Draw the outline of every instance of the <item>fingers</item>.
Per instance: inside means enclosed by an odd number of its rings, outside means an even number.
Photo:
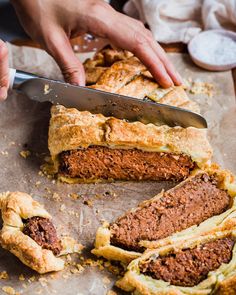
[[[170,77],[176,86],[177,85],[181,85],[182,83],[182,79],[178,72],[176,70],[173,65],[168,58],[165,52],[159,44],[153,39],[153,41],[151,45],[154,50],[159,57],[163,64],[165,68],[167,73]]]
[[[53,30],[53,35],[48,37],[44,42],[45,48],[50,55],[52,55],[55,60],[60,68],[66,82],[76,85],[85,86],[85,74],[84,69],[82,64],[79,60],[75,55],[73,51],[68,38],[64,31],[57,31]]]
[[[0,41],[0,100],[3,100],[7,98],[7,93],[9,85],[9,76],[8,57],[8,51],[5,43],[1,40]]]
[[[169,61],[165,52],[155,40],[152,35],[151,32],[144,27],[143,24],[138,21],[123,15],[119,14],[119,17],[117,18],[118,12],[112,20],[113,25],[109,28],[114,27],[114,23],[116,23],[116,30],[108,29],[108,36],[111,41],[116,45],[120,47],[128,50],[132,52],[141,60],[151,73],[155,79],[161,86],[165,88],[170,87],[174,85],[178,85],[182,84],[181,78],[170,61]]]
[[[167,88],[173,86],[174,84],[165,67],[163,63],[160,59],[158,55],[152,47],[149,40],[145,38],[142,34],[133,38],[137,39],[136,40],[136,46],[133,51],[133,52],[140,60],[144,65],[146,65],[149,70],[152,74],[154,78],[162,87]]]

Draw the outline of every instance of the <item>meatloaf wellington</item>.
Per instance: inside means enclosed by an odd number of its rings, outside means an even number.
[[[23,263],[39,273],[45,273],[53,271],[58,271],[64,269],[64,261],[60,258],[58,256],[80,251],[82,247],[81,245],[76,243],[72,238],[66,237],[60,240],[58,237],[50,215],[39,203],[33,200],[31,196],[25,193],[17,192],[9,192],[0,194],[0,208],[3,222],[3,226],[0,232],[0,245],[4,248],[8,250],[21,260]]]
[[[180,241],[154,250],[148,250],[139,258],[132,261],[129,265],[123,278],[118,281],[116,285],[126,291],[133,292],[138,295],[177,295],[228,294],[236,294],[236,226],[235,222],[225,230],[219,231],[214,230],[206,235]]]
[[[62,106],[58,105],[52,107],[49,131],[49,137],[48,144],[54,166],[54,173],[57,173],[60,180],[67,182],[91,182],[121,180],[169,180],[180,181],[188,177],[191,171],[195,168],[206,164],[211,159],[212,151],[206,136],[206,129],[199,129],[191,127],[187,128],[178,127],[158,126],[151,124],[146,125],[140,122],[135,122],[131,123],[111,117],[105,117],[100,114],[92,114],[86,111],[82,112],[75,109],[67,109]]]
[[[195,112],[199,112],[199,106],[195,102],[190,100],[182,87],[171,87],[167,89],[161,88],[154,80],[152,76],[141,62],[129,52],[124,50],[119,50],[106,47],[95,55],[92,59],[88,59],[84,64],[86,75],[86,82],[90,87],[101,90],[116,93],[133,97],[140,99],[148,98],[159,103],[167,104],[187,109]]]
[[[110,260],[118,260],[125,264],[129,263],[133,259],[138,258],[146,248],[158,248],[183,239],[201,235],[207,232],[213,228],[222,228],[231,223],[232,219],[236,217],[236,184],[234,178],[229,172],[212,168],[208,171],[197,171],[187,179],[170,190],[163,191],[153,198],[142,203],[135,209],[129,211],[111,224],[105,224],[99,228],[96,235],[95,248],[92,253]]]

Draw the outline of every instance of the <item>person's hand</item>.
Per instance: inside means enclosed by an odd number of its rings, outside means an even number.
[[[0,101],[6,99],[9,85],[9,75],[8,58],[8,51],[5,43],[0,39]]]
[[[12,3],[24,28],[31,38],[42,44],[48,53],[53,56],[60,67],[66,81],[75,84],[85,85],[85,76],[83,67],[73,52],[68,38],[75,37],[86,32],[101,37],[108,38],[113,45],[131,51],[145,64],[159,84],[164,87],[168,87],[181,84],[181,79],[171,63],[168,59],[164,51],[153,38],[151,32],[145,28],[141,22],[117,12],[108,4],[101,0],[65,0],[61,1],[55,0],[11,0]]]

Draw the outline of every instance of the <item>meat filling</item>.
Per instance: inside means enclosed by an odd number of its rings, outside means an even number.
[[[189,156],[185,155],[179,155],[168,153],[151,152],[134,149],[111,149],[106,147],[96,146],[92,146],[86,149],[81,149],[62,152],[59,156],[60,165],[59,170],[60,173],[68,177],[86,179],[97,179],[132,180],[172,180],[179,181],[186,178],[194,167],[193,163]]]
[[[227,192],[218,188],[217,187],[215,181],[206,174],[201,174],[184,183],[180,186],[164,193],[164,196],[134,211],[128,213],[112,224],[110,228],[111,232],[111,244],[128,250],[132,250],[142,252],[142,248],[138,244],[140,240],[156,240],[170,236],[174,233],[185,229],[193,225],[197,225],[211,217],[223,213],[229,208],[231,199]]]
[[[205,279],[206,279],[209,272],[217,269],[224,263],[229,263],[232,257],[232,252],[235,241],[231,238],[225,238],[206,243],[198,247],[191,249],[186,249],[176,253],[172,253],[165,256],[152,259],[144,263],[140,264],[140,268],[141,272],[158,280],[163,280],[177,286],[191,287],[196,285]]]
[[[54,226],[50,220],[46,218],[38,217],[36,216],[25,220],[24,228],[23,229],[23,233],[27,235],[32,238],[32,239],[44,249],[47,249],[52,251],[54,255],[58,255],[62,249],[61,243],[57,236],[56,230]]]

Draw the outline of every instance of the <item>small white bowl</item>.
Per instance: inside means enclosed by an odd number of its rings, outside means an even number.
[[[199,51],[203,52],[204,51],[209,52],[209,50],[213,49],[209,46],[205,46],[205,48],[201,48],[201,43],[203,47],[205,45],[211,40],[212,34],[216,35],[214,36],[215,39],[217,35],[220,39],[223,36],[235,41],[235,45],[236,43],[236,33],[226,30],[210,30],[208,31],[204,31],[197,35],[192,39],[188,45],[188,50],[191,57],[194,62],[194,63],[203,68],[212,71],[224,71],[229,70],[236,67],[236,50],[235,53],[235,61],[227,62],[226,60],[225,62],[220,64],[218,63],[214,64],[210,62],[208,62],[203,58],[200,56]],[[214,54],[214,50],[212,50],[212,54]]]

